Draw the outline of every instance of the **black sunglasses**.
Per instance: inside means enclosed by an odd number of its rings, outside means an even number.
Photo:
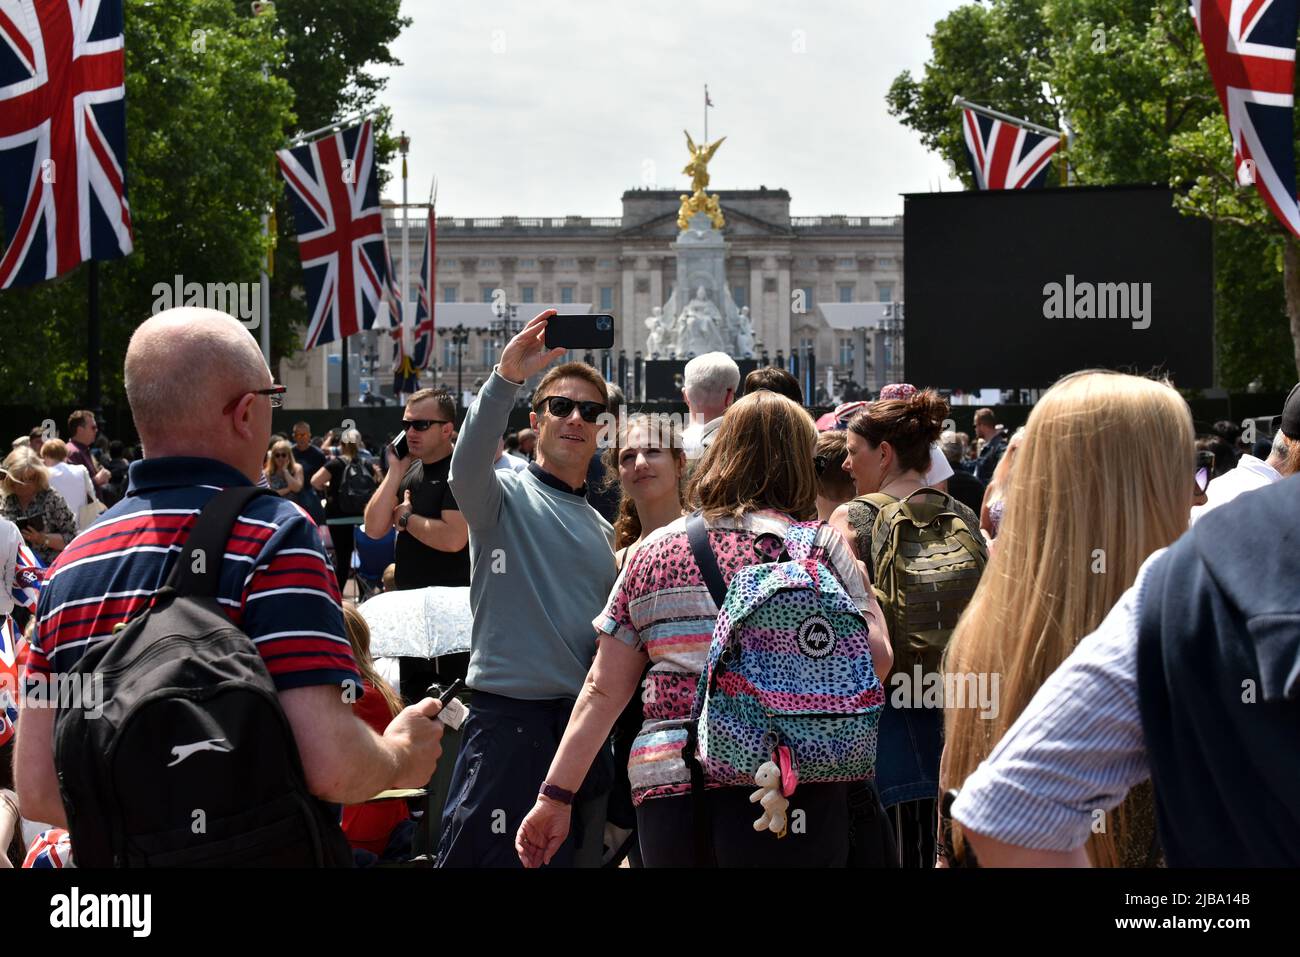
[[[598,420],[599,416],[607,410],[606,404],[592,401],[578,401],[562,396],[549,396],[535,403],[534,410],[545,404],[550,415],[564,420],[570,416],[574,408],[578,408],[581,419],[590,424],[595,424]]]
[[[413,429],[418,432],[424,432],[436,424],[452,424],[447,420],[426,419],[412,420],[402,419],[403,429]]]

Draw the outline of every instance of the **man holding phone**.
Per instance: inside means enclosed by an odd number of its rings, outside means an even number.
[[[398,531],[395,556],[397,590],[436,586],[469,586],[468,528],[448,483],[456,409],[453,398],[443,390],[423,389],[412,394],[405,407],[401,432],[389,455],[389,471],[364,510],[364,531],[369,538],[380,539],[394,526]],[[406,449],[399,448],[404,438]]]
[[[474,693],[452,777],[437,856],[439,866],[521,866],[513,844],[515,832],[537,797],[595,653],[596,641],[590,622],[603,605],[616,578],[611,527],[585,500],[585,478],[602,427],[600,415],[610,410],[605,382],[592,366],[568,362],[545,373],[533,394],[530,423],[537,432],[536,460],[520,472],[493,469],[494,452],[522,384],[567,351],[547,334],[553,310],[537,315],[511,340],[467,416],[452,455],[450,482],[469,526],[472,561],[471,602],[473,613],[472,650],[467,683]],[[552,857],[553,866],[600,860],[605,798],[613,778],[611,758],[594,769],[577,795],[545,784],[551,797],[574,808],[573,836]]]

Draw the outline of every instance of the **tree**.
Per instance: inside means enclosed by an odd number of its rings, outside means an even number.
[[[134,252],[125,258],[99,264],[104,394],[112,405],[122,392],[122,360],[131,331],[153,311],[155,283],[173,284],[176,276],[196,282],[255,282],[263,248],[259,217],[280,188],[267,160],[291,120],[289,84],[281,78],[262,76],[263,61],[279,67],[283,45],[266,23],[237,15],[231,0],[194,0],[180,5],[128,0],[125,11],[127,162],[127,187],[134,228]],[[0,373],[14,398],[46,407],[82,399],[86,373],[87,264],[55,281],[0,294]]]
[[[1232,145],[1185,0],[995,0],[986,7],[961,7],[936,26],[932,39],[933,56],[920,83],[904,72],[895,81],[886,100],[892,114],[921,133],[923,142],[949,159],[969,185],[959,122],[950,100],[955,93],[1040,122],[1047,116],[1065,115],[1076,135],[1068,154],[1078,182],[1086,184],[1165,183],[1176,189],[1175,205],[1185,214],[1202,216],[1215,223],[1219,379],[1226,386],[1240,388],[1256,377],[1274,389],[1291,384],[1300,365],[1300,249],[1285,233],[1253,190],[1237,186],[1232,168]],[[1288,338],[1283,316],[1290,314],[1295,362],[1278,361]],[[1284,297],[1282,266],[1290,255],[1285,287],[1296,286],[1295,294]]]
[[[273,359],[299,348],[304,309],[289,293],[301,280],[296,241],[274,155],[293,130],[312,129],[374,104],[384,82],[366,71],[371,63],[396,63],[387,46],[410,21],[399,16],[399,0],[279,0],[272,15],[253,17],[246,3],[233,0],[188,0],[184,4],[125,0],[127,186],[135,233],[135,252],[123,259],[99,264],[104,394],[108,405],[120,402],[122,361],[131,331],[153,311],[155,283],[173,284],[176,276],[197,282],[256,283],[266,247],[259,218],[274,202],[279,226],[271,317]],[[0,373],[13,399],[44,407],[82,401],[86,379],[87,265],[55,281],[0,293]],[[378,136],[376,161],[383,162],[396,148],[391,138]],[[381,134],[389,120],[382,115],[376,125]]]
[[[390,51],[390,44],[411,21],[400,16],[400,0],[371,0],[365,4],[351,0],[278,0],[275,11],[276,31],[286,45],[282,71],[294,91],[296,122],[284,132],[314,130],[374,106],[386,82],[367,70],[372,64],[401,65]],[[294,290],[303,285],[295,227],[287,195],[282,190],[277,195],[275,273],[272,280],[271,309],[273,320],[272,369],[278,368],[278,359],[301,348],[307,308],[302,300],[294,298]],[[386,110],[375,116],[375,161],[379,171],[381,188],[387,178],[383,170],[396,151],[396,140],[390,135],[391,117]]]

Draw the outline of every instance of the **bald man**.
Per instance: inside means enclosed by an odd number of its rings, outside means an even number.
[[[251,334],[232,316],[211,310],[184,308],[165,311],[142,323],[131,338],[125,361],[125,387],[145,459],[130,465],[127,496],[62,553],[48,574],[38,610],[39,628],[30,652],[28,674],[40,678],[69,671],[90,643],[113,639],[113,626],[135,614],[165,582],[198,512],[220,488],[253,485],[260,472],[280,392]],[[240,541],[224,555],[218,600],[261,652],[295,736],[310,791],[323,801],[356,805],[391,787],[423,787],[432,776],[440,752],[441,722],[431,721],[439,705],[429,698],[401,712],[380,736],[352,713],[355,692],[343,688],[359,678],[345,631],[337,586],[313,523],[300,506],[277,496],[257,496],[244,507],[232,536]],[[52,748],[53,709],[27,708],[20,717],[15,769],[21,812],[28,819],[57,824],[65,823]]]

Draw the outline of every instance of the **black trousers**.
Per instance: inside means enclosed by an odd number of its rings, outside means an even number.
[[[729,868],[762,867],[799,867],[842,868],[848,864],[850,824],[850,784],[801,784],[790,799],[788,834],[780,839],[769,831],[756,832],[752,824],[762,815],[761,805],[748,801],[753,788],[726,787],[706,789],[702,810],[710,817],[712,840],[711,857],[702,865]],[[692,794],[645,799],[637,809],[637,824],[642,858],[646,867],[697,867],[694,842],[694,810]]]
[[[574,704],[574,699],[521,700],[475,691],[466,723],[442,817],[442,831],[437,853],[438,867],[522,867],[513,844],[521,821],[532,808],[558,747]],[[608,748],[603,748],[575,799],[574,823],[567,838],[553,857],[549,867],[573,867],[581,807],[586,801],[607,795],[613,778],[613,760]]]
[[[351,561],[354,549],[354,531],[357,526],[342,524],[328,526],[335,553],[335,570],[338,586],[341,594],[351,571]]]

